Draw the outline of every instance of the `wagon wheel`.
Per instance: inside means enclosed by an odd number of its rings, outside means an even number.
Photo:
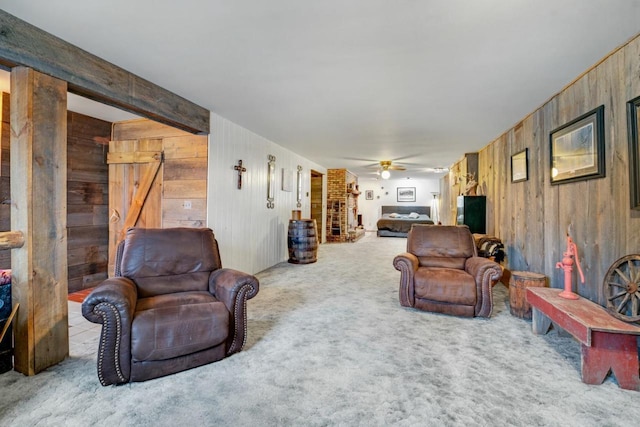
[[[636,322],[640,321],[640,254],[633,254],[621,258],[612,264],[605,276],[603,284],[605,297],[607,302],[607,310],[614,316],[626,322]]]

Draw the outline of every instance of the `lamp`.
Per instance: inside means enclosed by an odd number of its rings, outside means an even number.
[[[390,174],[389,170],[385,168],[381,173],[381,178],[384,179],[388,179],[390,178]]]
[[[439,199],[438,201],[439,192],[432,192],[433,198],[431,202],[431,218],[435,224],[439,224],[440,223],[439,212]]]

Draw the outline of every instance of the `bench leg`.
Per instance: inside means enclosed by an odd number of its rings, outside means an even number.
[[[582,344],[581,359],[582,381],[588,384],[601,384],[611,369],[620,387],[624,389],[640,391],[640,382],[637,343],[636,336],[592,331],[592,343],[591,347]]]
[[[550,327],[551,323],[550,319],[541,312],[535,307],[532,306],[532,330],[535,335],[543,335],[547,333]]]

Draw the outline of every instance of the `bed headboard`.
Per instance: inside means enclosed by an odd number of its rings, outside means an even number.
[[[399,214],[410,214],[411,212],[415,212],[419,214],[424,214],[430,216],[430,206],[409,206],[405,205],[395,206],[386,206],[382,205],[382,214],[398,213]]]

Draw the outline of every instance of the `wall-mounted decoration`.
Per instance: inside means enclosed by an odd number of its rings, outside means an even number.
[[[551,165],[551,184],[557,184],[601,177],[605,177],[604,144],[604,104],[591,111],[554,130],[550,135]]]
[[[366,190],[365,192],[365,196],[366,200],[373,200],[374,196],[373,194],[373,190]]]
[[[511,180],[513,183],[520,182],[528,180],[528,148],[525,149],[511,156]]]
[[[275,175],[275,165],[276,157],[272,155],[268,155],[268,165],[267,188],[267,208],[272,209],[274,208],[274,197]]]
[[[282,181],[281,185],[282,191],[290,192],[293,191],[293,170],[289,169],[282,168]]]
[[[301,202],[302,198],[302,171],[303,169],[301,165],[297,165],[297,180],[296,178],[297,187],[296,198],[297,202],[296,206],[301,208],[302,204]]]
[[[238,173],[237,188],[240,189],[242,188],[242,173],[247,171],[245,167],[243,167],[243,162],[242,160],[238,160],[238,164],[233,167]]]
[[[400,202],[415,202],[416,200],[416,188],[414,187],[398,187],[397,190],[397,201]]]
[[[640,210],[640,144],[639,140],[640,120],[640,96],[635,98],[627,103],[627,120],[629,144],[629,169],[630,191],[630,201],[632,209]]]

